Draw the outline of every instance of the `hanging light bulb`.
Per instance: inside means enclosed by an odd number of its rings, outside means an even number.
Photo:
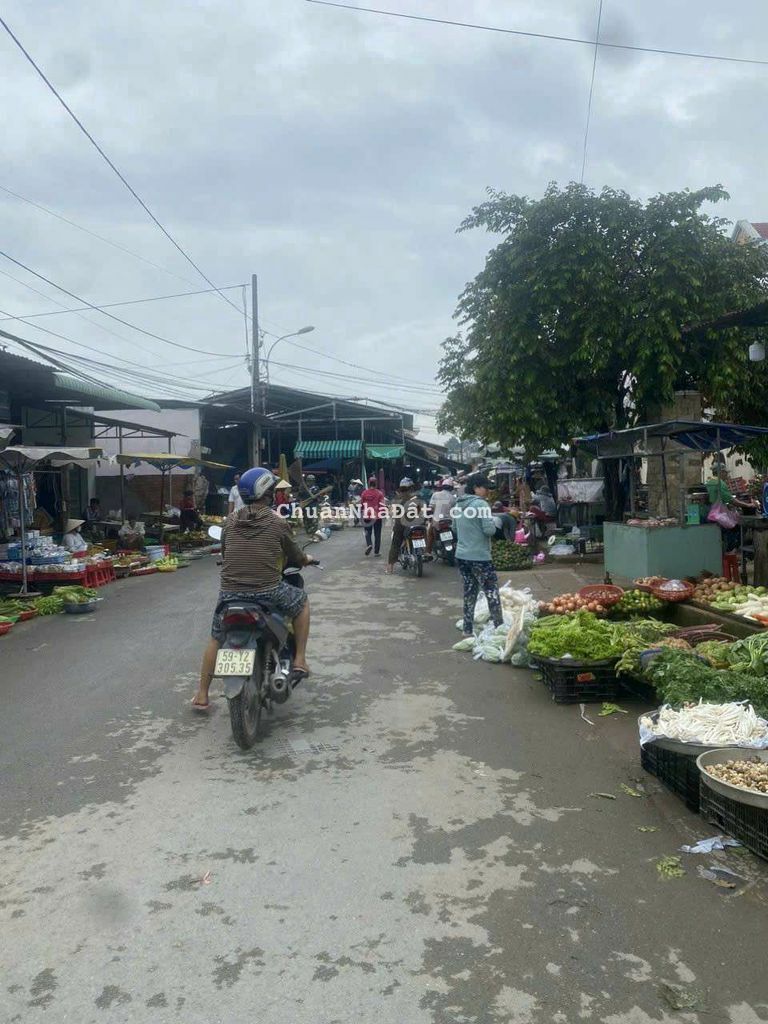
[[[756,341],[749,346],[749,361],[756,362],[764,361],[766,356],[765,348],[762,342]]]

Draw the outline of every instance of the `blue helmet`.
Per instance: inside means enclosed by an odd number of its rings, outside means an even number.
[[[246,504],[258,500],[268,494],[278,482],[278,478],[272,474],[270,470],[262,467],[254,467],[242,474],[238,483],[238,490],[241,498]]]

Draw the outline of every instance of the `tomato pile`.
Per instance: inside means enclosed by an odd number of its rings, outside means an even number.
[[[607,606],[588,598],[584,597],[577,593],[568,593],[555,597],[551,603],[545,603],[540,606],[541,615],[565,614],[583,610],[589,611],[598,615],[607,613]]]

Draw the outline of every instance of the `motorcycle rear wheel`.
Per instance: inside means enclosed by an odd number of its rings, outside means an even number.
[[[415,571],[417,578],[421,578],[423,575],[423,560],[422,556],[420,552],[416,552],[414,556],[415,564]]]
[[[271,643],[260,643],[256,649],[256,656],[253,674],[246,682],[240,694],[229,700],[230,721],[234,740],[241,749],[246,751],[251,749],[258,738],[265,694],[267,693],[268,681],[267,676],[271,662]]]

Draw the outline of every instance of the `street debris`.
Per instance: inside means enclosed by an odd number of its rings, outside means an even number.
[[[644,825],[642,826],[638,826],[637,829],[639,832],[648,833],[658,832],[658,827],[654,826]]]
[[[643,795],[638,791],[639,790],[634,789],[623,782],[620,787],[623,793],[632,797],[639,798]]]
[[[711,882],[719,888],[729,890],[737,890],[740,892],[747,886],[747,880],[726,868],[715,865],[711,865],[707,868],[700,866],[698,868],[698,873],[700,877]],[[739,894],[734,891],[734,895]]]
[[[591,798],[592,797],[601,798],[611,800],[617,800],[616,796],[612,794],[604,792],[594,792],[589,794]]]
[[[584,703],[580,703],[580,713],[581,711],[580,717],[588,724],[593,726],[594,722],[586,716],[586,707]]]
[[[662,982],[659,987],[659,993],[662,998],[673,1011],[684,1010],[694,1010],[701,1007],[702,997],[697,993],[678,984]]]
[[[716,850],[722,850],[728,847],[741,847],[742,845],[739,841],[726,836],[719,835],[708,839],[702,839],[698,841],[693,845],[684,845],[679,848],[681,852],[689,854],[708,854]]]
[[[656,861],[656,867],[659,874],[663,879],[670,879],[683,877],[686,873],[682,866],[681,858],[677,856],[667,856]]]
[[[212,873],[209,869],[203,876],[200,880],[200,885],[207,885],[211,884],[212,880]]]
[[[598,713],[600,717],[606,717],[617,713],[628,714],[626,710],[614,703],[608,702],[603,702],[601,709]]]

